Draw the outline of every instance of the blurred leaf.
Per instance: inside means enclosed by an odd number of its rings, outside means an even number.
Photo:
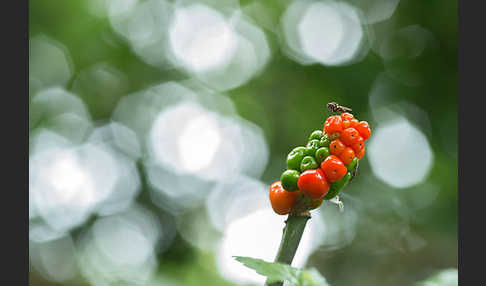
[[[246,266],[254,270],[258,273],[268,278],[268,283],[270,283],[287,280],[293,285],[304,285],[299,283],[300,278],[301,270],[298,269],[285,264],[277,263],[273,263],[267,262],[263,260],[249,257],[245,257],[235,256],[236,260],[242,263]]]
[[[458,284],[458,273],[457,269],[445,269],[447,270],[443,270],[436,274],[428,278],[424,281],[417,283],[416,282],[416,286],[457,286]]]
[[[314,268],[307,270],[303,270],[292,267],[289,265],[278,263],[272,263],[264,261],[264,260],[247,257],[234,256],[236,260],[242,263],[246,266],[254,270],[258,273],[268,278],[268,283],[270,283],[287,280],[291,285],[300,286],[329,286],[325,278]]]

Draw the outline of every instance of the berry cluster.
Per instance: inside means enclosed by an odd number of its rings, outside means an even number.
[[[324,199],[328,200],[334,198],[351,179],[359,161],[365,155],[365,142],[371,135],[369,124],[365,121],[359,121],[351,114],[346,112],[339,115],[335,115],[328,117],[324,124],[323,130],[316,130],[312,132],[306,145],[294,148],[287,156],[287,170],[282,173],[280,180],[271,184],[269,197],[273,210],[278,214],[283,215],[288,214],[299,200],[303,201],[308,200],[307,209],[314,209],[319,207]]]

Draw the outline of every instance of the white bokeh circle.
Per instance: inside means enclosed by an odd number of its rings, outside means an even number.
[[[434,155],[427,139],[423,133],[402,116],[397,116],[396,118],[377,126],[367,146],[367,151],[372,170],[375,175],[386,183],[396,188],[406,188],[417,184],[423,181],[429,172],[433,164]]]

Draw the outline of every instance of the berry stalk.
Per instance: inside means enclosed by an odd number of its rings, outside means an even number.
[[[290,213],[286,221],[286,224],[283,230],[282,237],[277,255],[275,259],[275,262],[291,265],[292,261],[294,257],[299,244],[307,222],[310,218],[309,212],[305,212],[301,213]],[[284,282],[280,281],[271,284],[265,283],[265,285],[270,286],[282,286]]]

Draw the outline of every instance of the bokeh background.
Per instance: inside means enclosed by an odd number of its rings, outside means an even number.
[[[261,285],[265,279],[232,259],[233,254],[273,260],[277,250],[285,217],[273,213],[267,198],[268,186],[284,172],[287,152],[304,143],[312,131],[321,128],[326,116],[325,103],[333,101],[352,108],[355,116],[370,123],[373,132],[357,176],[343,192],[344,212],[340,213],[336,205],[326,202],[312,214],[293,265],[297,267],[315,267],[331,285],[412,285],[441,270],[457,268],[457,1],[367,0],[268,0],[264,1],[210,0],[105,0],[63,1],[33,0],[29,2],[29,272],[31,285]]]

